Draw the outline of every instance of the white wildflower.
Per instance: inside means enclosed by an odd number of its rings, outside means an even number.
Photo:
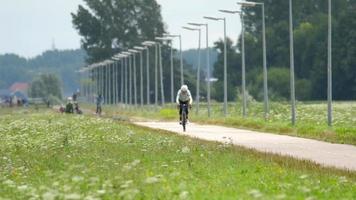
[[[81,198],[81,195],[76,193],[72,193],[70,194],[66,194],[64,197],[64,199],[71,200],[76,200]]]
[[[149,184],[153,184],[159,182],[159,178],[155,177],[148,177],[147,179],[146,177],[145,183]]]
[[[189,193],[186,191],[182,191],[179,196],[179,199],[186,200],[184,199],[188,199],[188,197]]]
[[[182,148],[181,152],[184,153],[189,153],[190,151],[190,149],[186,146]]]

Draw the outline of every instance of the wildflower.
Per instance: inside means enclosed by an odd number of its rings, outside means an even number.
[[[28,186],[26,185],[20,185],[22,186],[18,186],[17,189],[21,191],[24,191],[28,189]]]
[[[159,182],[159,179],[156,177],[148,177],[147,179],[146,177],[145,183],[149,184],[153,184]]]
[[[303,174],[305,175],[302,175],[298,178],[302,179],[305,179],[309,177],[310,176]]]
[[[53,192],[49,191],[48,191],[43,194],[42,195],[42,199],[45,200],[54,200],[56,198],[57,194]]]
[[[259,190],[255,189],[251,190],[247,193],[249,194],[254,198],[261,198],[263,195]]]
[[[185,154],[190,152],[190,149],[186,146],[182,148],[181,152],[184,153],[185,153]]]
[[[135,199],[135,197],[139,192],[139,190],[135,189],[126,189],[128,190],[124,190],[119,193],[119,196],[123,199]]]
[[[189,193],[186,191],[182,191],[179,196],[179,199],[186,200],[184,199],[188,199],[188,197]]]
[[[66,194],[64,197],[64,199],[71,200],[76,200],[81,198],[80,194],[74,193],[70,193],[72,194]]]
[[[106,193],[106,190],[102,189],[103,190],[99,190],[96,192],[100,195],[102,195]]]
[[[72,176],[72,181],[75,182],[79,182],[84,180],[84,178],[80,176],[74,176],[73,178]]]

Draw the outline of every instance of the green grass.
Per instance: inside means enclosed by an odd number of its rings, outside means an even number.
[[[0,115],[0,199],[162,199],[356,199],[356,173],[324,168],[306,161],[299,161],[284,157],[274,156],[240,148],[231,145],[200,141],[162,131],[154,131],[124,123],[119,123],[109,119],[97,118],[82,116],[54,114],[49,111],[41,113]]]
[[[248,118],[242,118],[241,105],[239,104],[230,103],[228,110],[229,112],[228,117],[224,118],[222,110],[222,104],[214,103],[212,107],[212,116],[208,119],[206,104],[202,105],[198,116],[195,112],[196,106],[191,112],[191,121],[204,124],[214,124],[260,131],[264,131],[301,137],[316,139],[330,142],[350,144],[356,145],[356,102],[335,102],[333,105],[334,123],[332,128],[328,127],[327,122],[327,105],[322,102],[314,102],[306,103],[298,102],[297,107],[297,124],[293,127],[290,121],[290,105],[287,103],[278,103],[272,102],[270,105],[270,114],[268,120],[264,119],[263,103],[254,102],[249,104],[248,114]],[[130,108],[123,109],[121,106],[109,106],[104,108],[104,111],[110,115],[116,115],[138,117],[150,119],[167,120],[178,120],[178,116],[177,111],[174,105],[167,105],[166,107],[157,109],[150,107],[146,107],[138,109]]]

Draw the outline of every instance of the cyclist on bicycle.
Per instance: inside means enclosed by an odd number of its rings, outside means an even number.
[[[192,95],[191,94],[189,90],[187,85],[182,85],[180,90],[178,91],[176,99],[176,102],[179,108],[180,122],[181,125],[182,123],[182,105],[187,105],[187,108],[191,108],[193,101]],[[189,109],[187,109],[187,121],[188,119]]]

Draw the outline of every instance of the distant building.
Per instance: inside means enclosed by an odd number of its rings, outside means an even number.
[[[30,84],[26,83],[17,82],[13,84],[9,89],[12,93],[19,92],[20,92],[27,96],[29,87],[29,85]]]

